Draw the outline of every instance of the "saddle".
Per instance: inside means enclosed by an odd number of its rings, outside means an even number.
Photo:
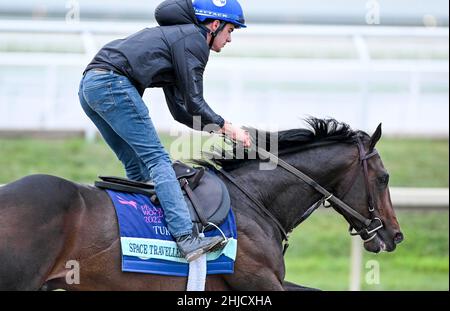
[[[225,220],[231,208],[231,202],[228,190],[223,182],[212,172],[208,168],[200,167],[192,167],[179,161],[175,161],[172,165],[183,192],[184,197],[189,209],[192,221],[199,232],[212,230],[216,228],[210,224],[220,226]],[[102,189],[108,189],[123,192],[142,194],[148,196],[154,204],[160,204],[155,189],[155,185],[151,182],[147,183],[137,182],[124,178],[108,176],[99,176],[101,181],[95,181],[95,186]]]

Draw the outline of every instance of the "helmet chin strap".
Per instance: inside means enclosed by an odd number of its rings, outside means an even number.
[[[209,47],[211,50],[214,43],[215,39],[220,32],[224,29],[227,23],[225,21],[221,21],[219,26],[216,31],[212,31],[208,32],[211,34],[211,39],[209,45]]]

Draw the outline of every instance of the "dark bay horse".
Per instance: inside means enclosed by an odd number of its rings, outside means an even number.
[[[187,278],[121,272],[120,240],[116,214],[109,196],[103,190],[49,175],[30,175],[0,188],[0,290],[31,290],[60,288],[70,290],[186,290]],[[388,174],[374,148],[381,135],[381,126],[372,137],[363,132],[351,130],[348,125],[332,120],[309,119],[310,129],[300,129],[274,133],[278,136],[279,158],[308,175],[363,217],[379,220],[382,226],[368,230],[365,225],[346,210],[331,201],[332,205],[366,241],[364,245],[369,252],[393,251],[403,237],[392,206],[388,186]],[[292,230],[313,211],[312,207],[323,198],[321,193],[281,167],[270,170],[258,170],[261,160],[232,160],[218,159],[217,163],[258,199],[283,228],[279,228],[249,197],[226,178],[222,176],[229,189],[238,229],[238,249],[234,274],[207,276],[206,290],[302,290],[306,288],[285,281],[285,269],[282,244],[283,232]],[[67,275],[74,267],[71,262],[79,263],[79,282],[67,282]]]

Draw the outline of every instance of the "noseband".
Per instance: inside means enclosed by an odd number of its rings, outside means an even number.
[[[360,235],[364,242],[368,242],[376,237],[376,232],[383,227],[383,223],[380,218],[374,216],[375,207],[375,203],[371,192],[369,183],[368,166],[367,161],[379,153],[375,150],[371,153],[366,152],[360,136],[357,136],[356,141],[359,153],[359,161],[362,166],[368,202],[368,209],[370,217],[368,218],[359,213],[333,194],[321,186],[311,178],[296,168],[264,149],[259,147],[257,149],[260,156],[276,164],[314,188],[318,192],[324,196],[305,213],[309,214],[322,204],[326,207],[332,206],[346,213],[364,225],[357,231],[353,232],[354,228],[351,224],[349,230],[351,236]],[[285,243],[283,253],[285,253],[289,245],[288,240],[289,234],[298,224],[286,231],[272,213],[244,187],[238,183],[236,179],[222,169],[219,172],[231,182],[273,220],[282,233]],[[357,173],[348,190],[344,193],[344,197],[353,186],[356,181]],[[306,218],[308,216],[301,218],[300,222]]]

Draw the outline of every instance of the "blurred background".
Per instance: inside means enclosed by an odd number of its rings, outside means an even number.
[[[384,163],[391,175],[391,193],[406,240],[395,253],[374,255],[363,253],[360,241],[347,237],[345,221],[332,212],[321,209],[295,231],[286,259],[288,280],[304,285],[330,290],[449,290],[448,260],[448,208],[449,64],[449,3],[445,0],[288,0],[280,1],[242,0],[249,28],[233,32],[233,42],[219,54],[212,53],[205,75],[205,98],[214,110],[233,123],[272,130],[304,127],[303,119],[309,116],[335,118],[371,134],[382,121],[384,135],[379,147]],[[32,173],[49,173],[79,182],[92,183],[98,174],[123,176],[121,165],[96,132],[95,128],[82,111],[77,98],[78,86],[83,70],[98,50],[109,41],[127,36],[143,28],[155,26],[154,10],[161,0],[23,0],[15,2],[0,0],[0,166],[0,185]],[[175,122],[168,111],[161,89],[150,89],[143,95],[154,122],[169,150],[174,139],[183,134],[190,140],[190,130]],[[378,270],[379,279],[368,277]],[[193,144],[193,152],[202,148]],[[174,159],[181,156],[173,152]]]

